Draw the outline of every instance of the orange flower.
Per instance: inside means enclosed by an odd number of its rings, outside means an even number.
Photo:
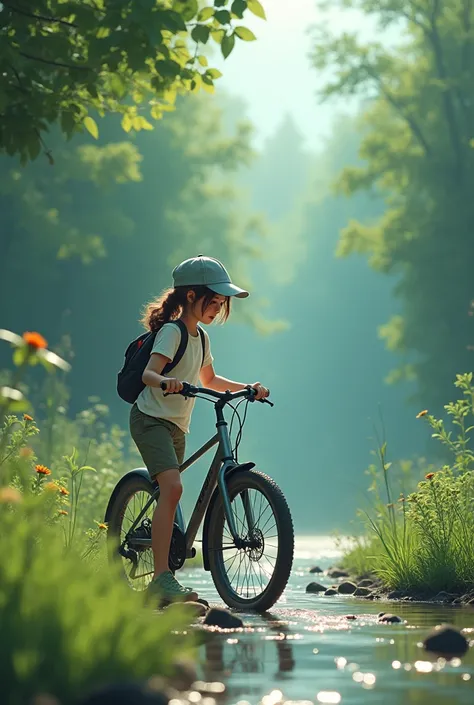
[[[426,473],[425,478],[426,480],[430,480],[434,477],[435,473],[433,472],[431,472],[427,474]]]
[[[54,482],[48,482],[44,487],[45,490],[50,491],[57,491],[60,489],[58,485]]]
[[[35,469],[38,474],[48,476],[46,475],[51,475],[51,470],[45,466],[43,465],[37,465],[36,464]]]
[[[34,418],[27,414],[24,414],[23,419],[27,422],[32,422]]]
[[[420,411],[416,416],[417,420],[418,419],[422,417],[423,417],[428,414],[428,410],[425,409],[425,410]]]
[[[62,509],[58,511],[58,514],[63,516],[67,516],[68,514],[69,513],[65,510]]]
[[[58,487],[58,488],[61,495],[66,496],[68,496],[70,493],[65,487],[61,486]]]
[[[38,349],[42,349],[47,348],[47,342],[44,337],[40,334],[36,332],[26,332],[22,334],[24,340],[31,348]]]
[[[22,500],[22,496],[21,492],[17,489],[12,487],[4,487],[0,489],[0,503],[20,503]]]
[[[101,530],[106,530],[108,528],[106,523],[98,523],[97,521],[98,528]]]
[[[19,453],[20,457],[25,458],[31,458],[33,455],[33,450],[29,447],[24,447],[20,449]]]

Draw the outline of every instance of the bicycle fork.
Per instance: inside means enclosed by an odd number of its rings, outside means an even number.
[[[216,410],[218,419],[216,424],[222,453],[222,464],[219,470],[217,481],[219,491],[222,498],[224,512],[235,546],[239,549],[248,547],[253,549],[255,542],[252,538],[255,527],[254,517],[247,490],[245,490],[240,494],[244,509],[248,530],[248,536],[244,537],[240,536],[237,528],[229,494],[226,483],[226,475],[229,470],[235,468],[236,464],[233,456],[231,443],[228,431],[228,426],[223,415],[223,409],[216,405]],[[246,466],[250,469],[254,464],[245,464],[242,469]]]

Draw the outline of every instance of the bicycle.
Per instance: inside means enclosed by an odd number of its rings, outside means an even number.
[[[179,466],[182,473],[213,447],[218,446],[187,526],[179,504],[176,512],[169,555],[169,568],[174,572],[180,569],[187,559],[197,556],[193,545],[203,519],[202,552],[204,570],[210,571],[218,594],[228,606],[235,609],[263,612],[269,610],[280,597],[286,586],[292,567],[294,548],[294,534],[292,518],[284,495],[272,478],[256,470],[253,462],[239,463],[238,453],[249,402],[255,401],[256,391],[250,387],[238,392],[219,392],[185,383],[180,394],[186,397],[202,398],[214,403],[217,433]],[[124,576],[135,590],[145,590],[153,575],[153,556],[151,546],[151,519],[159,493],[159,487],[145,468],[137,468],[125,474],[113,489],[104,518],[108,526],[108,552],[111,560],[121,559]],[[231,443],[232,426],[236,416],[240,425],[233,448]],[[227,405],[234,409],[230,429],[224,417],[224,410]],[[244,400],[246,404],[243,421],[237,409]],[[239,586],[241,578],[248,582]]]

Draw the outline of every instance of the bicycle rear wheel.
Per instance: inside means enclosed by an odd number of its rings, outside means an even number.
[[[138,525],[130,535],[130,529],[134,522],[153,494],[155,487],[149,479],[135,475],[131,475],[120,489],[113,503],[109,508],[106,520],[108,524],[107,540],[109,560],[121,562],[123,575],[132,589],[142,591],[146,589],[153,576],[154,568],[153,552],[151,547],[151,522],[156,503],[152,503]],[[137,538],[149,540],[150,544],[142,546],[126,542],[127,534],[130,539]]]
[[[292,518],[285,498],[280,489],[270,477],[254,470],[233,474],[227,484],[235,524],[240,537],[248,544],[242,548],[236,548],[225,516],[222,500],[219,494],[210,519],[208,540],[209,566],[218,593],[228,606],[235,609],[265,611],[271,608],[280,597],[286,586],[292,567],[294,547],[294,534]],[[253,518],[253,526],[249,526],[249,507]]]

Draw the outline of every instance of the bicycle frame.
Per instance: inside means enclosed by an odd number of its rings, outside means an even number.
[[[215,404],[217,433],[186,460],[179,468],[181,473],[194,464],[214,446],[218,446],[189,521],[187,529],[180,506],[176,513],[177,522],[185,535],[186,545],[186,558],[193,557],[193,544],[214,492],[217,485],[222,497],[225,516],[236,547],[240,548],[246,543],[238,534],[225,481],[226,474],[229,470],[238,466],[233,456],[232,447],[227,424],[223,411],[226,404],[232,397],[228,399],[222,398]],[[128,531],[124,544],[129,534],[133,532],[149,508],[159,495],[159,487],[157,487]],[[246,491],[242,496],[249,534],[254,529],[254,518]],[[151,546],[151,539],[139,538],[133,538],[132,545]]]

